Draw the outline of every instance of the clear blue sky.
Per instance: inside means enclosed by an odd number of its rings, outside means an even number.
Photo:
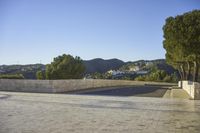
[[[200,9],[200,0],[0,0],[0,64],[14,64],[18,63],[22,64],[39,63],[40,61],[45,64],[51,62],[53,58],[64,53],[80,57],[85,60],[96,58],[102,58],[107,59],[114,58],[118,58],[125,61],[132,61],[142,59],[156,59],[165,57],[165,52],[162,46],[163,36],[162,27],[165,23],[165,19],[170,16],[175,16],[182,13],[196,9]]]

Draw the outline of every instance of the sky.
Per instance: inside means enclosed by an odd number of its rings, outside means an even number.
[[[54,57],[64,54],[70,54],[74,56],[79,56],[84,60],[89,60],[95,58],[101,58],[106,59],[117,58],[126,61],[133,61],[142,59],[149,60],[163,58],[165,58],[165,51],[162,44],[163,38],[163,33],[162,28],[165,23],[165,19],[170,16],[176,16],[195,9],[200,9],[200,0],[0,0],[0,64],[28,64],[41,63],[46,64],[52,62]]]

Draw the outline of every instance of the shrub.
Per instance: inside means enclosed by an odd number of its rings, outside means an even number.
[[[0,74],[0,79],[24,79],[24,76],[21,74]]]

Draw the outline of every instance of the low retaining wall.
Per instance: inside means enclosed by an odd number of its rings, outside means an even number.
[[[182,89],[183,89],[190,95],[192,99],[200,100],[200,83],[196,82],[186,81],[182,81],[181,85],[182,83]]]
[[[85,80],[81,79],[77,80],[20,80],[4,79],[0,79],[0,90],[7,91],[13,91],[32,92],[38,92],[55,93],[66,92],[78,90],[82,90],[86,89],[103,87],[120,86],[142,85],[148,84],[155,85],[175,85],[173,84],[167,83],[147,82],[130,81],[124,80],[99,80],[89,79]]]

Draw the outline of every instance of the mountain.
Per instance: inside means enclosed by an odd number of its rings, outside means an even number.
[[[165,59],[151,60],[142,60],[131,62],[124,62],[118,59],[112,59],[106,60],[99,58],[95,58],[97,59],[87,60],[83,61],[86,67],[86,74],[91,74],[96,72],[103,73],[104,73],[112,69],[113,70],[126,70],[130,68],[131,67],[138,66],[143,69],[145,70],[149,70],[155,67],[161,70],[163,70],[170,74],[175,72],[175,69],[171,66],[167,64],[166,63]],[[35,79],[36,77],[36,72],[39,70],[45,71],[45,65],[41,64],[31,64],[27,65],[0,65],[0,74],[24,74],[22,75],[26,78],[24,79]]]
[[[45,65],[41,64],[32,64],[28,65],[4,65],[0,66],[0,74],[24,74],[22,75],[26,78],[24,79],[36,79],[36,73],[39,69],[40,70],[44,71],[45,69]],[[98,58],[96,59],[91,60],[87,60],[83,61],[86,67],[86,74],[95,73],[95,72],[104,73],[111,69],[119,69],[122,65],[126,64],[122,61],[117,59],[112,59],[106,60]]]
[[[175,70],[172,66],[167,64],[166,62],[167,61],[163,59],[161,60],[156,60],[159,61],[155,63],[155,64],[158,69],[166,71],[167,74],[171,74],[177,71],[178,70]]]
[[[119,69],[122,70],[127,70],[131,68],[132,67],[138,66],[141,69],[146,70],[150,70],[154,68],[156,68],[160,70],[164,70],[167,74],[171,74],[175,72],[176,70],[171,66],[167,64],[165,59],[158,59],[154,60],[140,60],[132,62],[128,62]]]
[[[118,69],[124,65],[125,65],[125,62],[122,61],[118,59],[112,59],[106,60],[99,58],[95,58],[97,59],[87,60],[89,61],[84,61],[84,63],[86,67],[86,73],[88,74],[97,72],[102,73],[104,73],[112,69]]]
[[[41,64],[30,64],[28,65],[1,65],[0,68],[0,74],[23,74],[24,78],[27,79],[36,79],[36,73],[39,69],[40,70],[44,71],[45,69],[45,65]]]

